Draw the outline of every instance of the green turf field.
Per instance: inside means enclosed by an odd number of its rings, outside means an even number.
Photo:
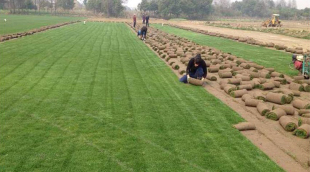
[[[243,172],[254,171],[284,171],[235,129],[230,125],[243,121],[241,117],[219,100],[212,96],[201,87],[190,86],[179,82],[177,77],[166,64],[151,51],[125,24],[107,23],[79,23],[14,40],[0,43],[0,102],[0,171],[116,171],[213,171],[230,171]]]
[[[50,16],[46,16],[26,15],[9,15],[1,14],[0,17],[0,35],[22,32],[37,28],[44,26],[52,25],[66,22],[71,21],[75,21],[83,19],[84,18],[74,17],[66,17]],[[5,23],[4,19],[8,20]]]
[[[208,46],[216,48],[224,52],[231,53],[237,56],[247,60],[255,62],[266,67],[272,67],[276,69],[276,71],[292,76],[298,74],[298,71],[290,69],[289,65],[291,62],[291,55],[287,53],[274,50],[262,47],[249,45],[250,44],[241,43],[227,39],[218,37],[210,36],[180,29],[168,26],[162,26],[158,24],[153,24],[152,26],[168,33],[174,34],[178,36],[186,38],[195,42],[199,44]]]

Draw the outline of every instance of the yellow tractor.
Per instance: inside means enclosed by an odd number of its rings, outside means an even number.
[[[281,15],[277,14],[273,14],[271,19],[269,19],[263,22],[262,25],[264,27],[280,27],[282,26],[281,21],[280,19],[279,21],[279,16]]]

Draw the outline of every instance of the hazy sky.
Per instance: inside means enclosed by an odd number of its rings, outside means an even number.
[[[307,7],[310,8],[310,0],[296,0],[297,4],[297,8],[299,9],[303,9]],[[129,6],[129,7],[133,8],[137,7],[137,5],[143,0],[128,0],[128,1],[125,5]],[[237,0],[235,0],[231,0],[233,2]],[[238,0],[238,1],[242,1],[240,0]],[[273,0],[275,1],[277,0]],[[287,1],[289,0],[285,0]]]

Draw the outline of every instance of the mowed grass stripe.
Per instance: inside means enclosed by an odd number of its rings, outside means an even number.
[[[254,171],[282,171],[279,167],[237,131],[231,128],[231,124],[243,121],[238,115],[220,101],[209,94],[202,88],[182,84],[170,69],[123,24],[103,23],[88,23],[87,26],[93,31],[86,34],[89,39],[81,39],[70,51],[70,46],[65,46],[69,53],[54,64],[39,83],[21,99],[0,115],[0,132],[5,134],[0,134],[0,166],[8,170],[26,171],[149,171],[246,171],[250,168]],[[34,83],[25,83],[26,88]],[[77,30],[84,26],[75,25]],[[14,88],[17,92],[19,87],[11,87]],[[29,75],[35,75],[32,71]]]
[[[52,66],[59,60],[64,57],[69,56],[71,55],[67,53],[73,53],[71,52],[77,53],[74,51],[80,50],[79,47],[77,49],[70,51],[58,51],[58,54],[54,52],[53,56],[48,56],[45,58],[40,59],[38,62],[35,62],[35,65],[30,69],[28,73],[33,73],[35,74],[29,76],[25,71],[25,73],[22,77],[11,85],[7,82],[4,82],[1,84],[8,85],[1,93],[2,97],[6,99],[2,101],[1,106],[4,108],[1,108],[1,112],[3,112],[10,106],[15,103],[20,99],[21,99],[38,84],[39,84],[44,77]],[[3,93],[13,87],[18,88],[22,87],[20,86],[24,86],[24,93],[19,91],[15,91],[15,89],[10,89],[11,92],[6,94],[2,94]],[[68,41],[73,41],[70,46],[71,49],[76,44],[74,41],[76,38],[72,40],[69,39]],[[31,85],[28,89],[25,85],[30,81],[31,81],[35,84]],[[33,64],[32,60],[30,57],[27,62],[27,64]],[[9,100],[6,96],[6,95],[11,95]],[[16,94],[16,98],[13,97],[12,94]],[[16,73],[23,73],[23,71],[19,71]],[[66,46],[60,45],[61,49],[62,48]],[[40,74],[41,76],[40,78],[36,80]],[[51,53],[46,53],[46,52],[43,54],[53,54]],[[88,39],[86,35],[82,35]],[[39,65],[38,69],[35,67]],[[8,104],[8,106],[4,105]],[[21,69],[23,68],[18,68]]]
[[[40,46],[37,47],[33,47],[33,45],[45,45],[51,42],[56,38],[55,35],[57,35],[57,38],[59,42],[63,41],[62,38],[67,38],[64,36],[68,34],[62,31],[61,32],[61,28],[56,28],[55,30],[54,28],[51,36],[50,31],[52,30],[45,31],[44,34],[40,33],[39,33],[29,36],[16,39],[0,43],[1,44],[6,44],[6,46],[2,48],[0,52],[0,56],[10,56],[10,58],[3,59],[3,60],[0,67],[7,64],[8,62],[12,62],[13,60],[17,59],[23,55],[30,53],[32,53],[35,51],[39,53],[40,52],[46,49],[46,47]],[[16,44],[18,44],[23,47],[28,49],[27,50],[29,51],[23,52],[12,49],[16,47]],[[71,29],[67,31],[70,32],[76,31],[72,26],[71,28],[70,25],[64,27],[69,27],[66,29]],[[30,37],[34,37],[37,39],[27,39]],[[15,41],[20,40],[23,39],[23,41],[21,42],[17,42]]]
[[[289,65],[291,62],[291,54],[275,50],[269,49],[264,47],[254,46],[243,43],[238,43],[238,42],[223,38],[211,36],[206,35],[189,31],[168,26],[162,26],[158,24],[151,25],[156,28],[171,34],[186,38],[199,44],[208,46],[216,48],[223,51],[227,53],[231,53],[246,60],[252,61],[258,64],[262,65],[266,67],[271,67],[276,69],[276,71],[292,76],[298,74],[298,71],[290,69]]]

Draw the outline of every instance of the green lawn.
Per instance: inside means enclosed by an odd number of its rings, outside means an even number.
[[[50,16],[46,16],[26,15],[9,15],[1,14],[0,17],[0,35],[9,34],[14,33],[27,31],[32,29],[39,28],[43,26],[53,25],[55,24],[62,23],[70,21],[75,21],[84,18],[72,17],[66,17]],[[4,19],[8,20],[5,23]]]
[[[0,102],[0,171],[118,171],[234,171],[238,172],[257,171],[284,171],[235,129],[230,125],[243,121],[241,117],[219,100],[212,96],[201,87],[190,86],[179,82],[177,77],[165,63],[159,58],[124,24],[108,23],[89,23],[85,25],[81,23],[57,29],[52,30],[15,40],[0,43]]]
[[[151,25],[152,26],[168,33],[174,34],[178,36],[186,38],[195,42],[199,44],[208,46],[216,48],[224,52],[231,53],[237,56],[247,60],[255,62],[266,67],[272,67],[276,69],[276,71],[286,74],[290,76],[297,75],[299,71],[293,70],[288,67],[291,62],[291,55],[287,53],[274,50],[262,47],[249,45],[250,44],[240,43],[227,39],[218,37],[210,36],[180,29],[168,26],[162,26],[158,24]]]

